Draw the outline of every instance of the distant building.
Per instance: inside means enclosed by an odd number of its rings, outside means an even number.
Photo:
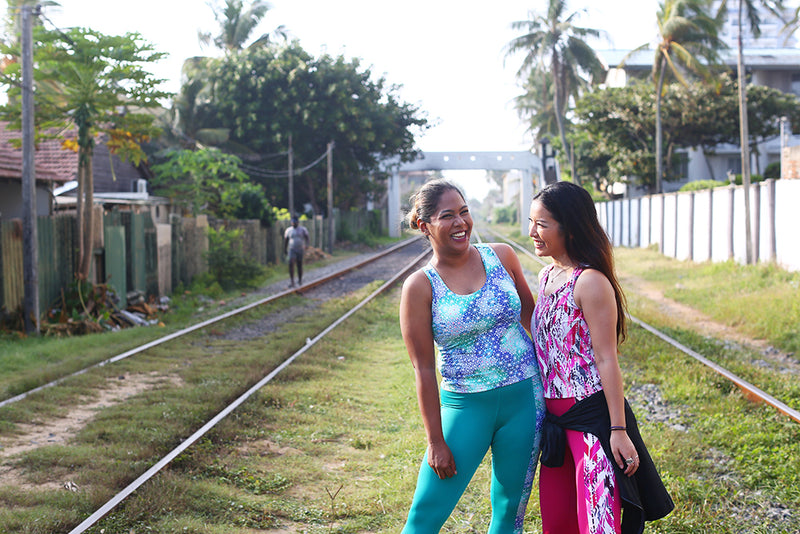
[[[797,47],[797,39],[783,32],[785,24],[766,9],[761,8],[761,36],[757,39],[753,36],[748,21],[743,20],[743,45],[744,61],[749,83],[771,87],[800,97],[800,51]],[[713,154],[705,155],[699,150],[687,150],[678,170],[684,179],[673,181],[665,181],[663,185],[665,192],[675,191],[689,181],[717,179],[727,180],[728,174],[741,174],[741,151],[739,145],[724,144],[716,146]],[[651,74],[654,56],[654,50],[643,50],[632,53],[626,50],[607,50],[597,52],[609,68],[608,85],[620,87],[626,85],[630,79],[640,79]],[[751,153],[751,173],[761,174],[769,163],[780,161],[782,146],[800,145],[800,136],[791,134],[791,125],[786,124],[786,134],[782,144],[780,136],[759,143],[757,153]],[[720,36],[730,48],[723,53],[723,60],[735,77],[737,68],[738,32],[738,3],[729,3],[728,15]],[[629,53],[623,67],[617,68]],[[800,124],[794,128],[800,132]]]

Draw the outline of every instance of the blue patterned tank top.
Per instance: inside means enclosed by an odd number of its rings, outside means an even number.
[[[442,378],[441,387],[445,390],[460,393],[475,393],[512,384],[534,376],[538,372],[533,344],[520,322],[521,302],[513,280],[502,264],[499,258],[489,245],[479,244],[475,246],[480,253],[486,274],[486,283],[477,291],[468,295],[456,294],[448,288],[434,267],[430,263],[423,269],[432,286],[432,326],[434,338],[438,349],[437,365]]]

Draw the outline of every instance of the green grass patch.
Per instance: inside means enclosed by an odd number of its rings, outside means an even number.
[[[620,248],[615,251],[618,268],[623,277],[627,274],[634,275],[656,285],[667,297],[700,311],[717,321],[735,328],[748,336],[765,340],[777,348],[787,352],[800,353],[800,273],[786,271],[773,264],[741,265],[734,262],[702,263],[675,260],[661,255],[650,249],[630,249]]]
[[[89,532],[240,533],[271,531],[318,533],[396,533],[403,526],[426,441],[415,396],[413,373],[398,329],[398,290],[391,291],[335,329],[144,486],[117,507]],[[20,456],[16,461],[32,491],[0,489],[0,532],[66,532],[192,431],[255,380],[369,293],[374,285],[350,297],[326,303],[319,309],[284,323],[266,338],[231,341],[225,331],[259,318],[256,313],[236,320],[217,333],[195,333],[180,343],[161,346],[141,358],[121,362],[116,372],[167,372],[179,379],[133,397],[128,403],[103,410],[68,447],[49,447]],[[722,377],[633,324],[620,358],[628,392],[655,387],[669,418],[655,418],[647,404],[634,405],[646,443],[678,507],[669,517],[647,525],[648,533],[791,533],[800,531],[800,427],[766,406],[752,403]],[[442,533],[486,532],[490,516],[488,462],[484,462]],[[691,346],[744,370],[754,355],[672,324],[644,302],[636,313]],[[538,493],[535,488],[527,512],[525,533],[540,532]],[[82,489],[74,494],[53,485],[71,479]],[[788,395],[796,394],[790,382],[775,381],[772,385]],[[748,375],[755,383],[770,374]],[[269,313],[282,314],[283,305],[272,308]]]

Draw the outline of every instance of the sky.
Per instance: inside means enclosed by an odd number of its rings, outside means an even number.
[[[312,56],[326,53],[358,59],[376,75],[383,75],[389,83],[403,85],[399,93],[403,101],[419,106],[435,126],[418,139],[417,146],[423,151],[507,151],[530,150],[533,141],[513,108],[513,99],[522,92],[515,78],[522,56],[505,57],[505,45],[520,34],[510,29],[512,21],[528,19],[528,12],[545,13],[547,0],[502,0],[490,3],[449,0],[408,0],[399,3],[374,0],[270,0],[272,7],[253,36],[269,32],[281,24]],[[170,57],[153,66],[154,74],[169,81],[162,88],[174,92],[178,91],[181,66],[186,58],[198,55],[220,55],[217,49],[200,47],[197,30],[216,32],[217,27],[212,10],[204,0],[59,0],[60,6],[45,8],[44,15],[58,27],[83,26],[112,36],[135,31]],[[584,0],[569,2],[569,12],[584,10],[575,24],[606,31],[609,38],[596,43],[596,48],[633,48],[655,39],[657,0]]]

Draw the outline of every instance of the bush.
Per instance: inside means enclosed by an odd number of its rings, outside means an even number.
[[[764,176],[757,174],[751,174],[750,184],[752,184],[760,182],[764,180]],[[735,174],[735,185],[742,185],[743,181],[741,174]]]
[[[765,179],[780,179],[781,175],[781,162],[779,161],[769,163],[766,167],[763,174]]]
[[[712,180],[698,180],[689,182],[680,188],[679,191],[683,192],[690,191],[696,191],[708,189],[729,185],[727,182],[718,181]]]
[[[277,218],[272,207],[266,198],[263,190],[260,186],[253,184],[247,183],[240,186],[239,197],[239,204],[233,215],[238,219],[244,219],[259,220],[265,226],[271,226]]]
[[[211,276],[223,289],[228,290],[251,286],[255,278],[264,274],[264,268],[256,262],[242,250],[242,245],[240,240],[243,230],[228,230],[222,227],[217,230],[209,226],[209,249],[206,255]]]
[[[503,206],[495,208],[494,213],[494,221],[497,223],[508,223],[513,224],[517,222],[517,208],[514,206]]]

